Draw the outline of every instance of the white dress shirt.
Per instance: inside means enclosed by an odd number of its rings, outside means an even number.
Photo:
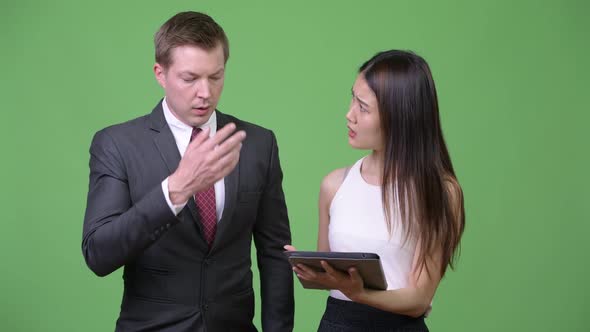
[[[192,131],[192,127],[182,122],[170,111],[165,97],[162,102],[162,107],[166,121],[171,130],[181,156],[183,156],[189,144]],[[224,179],[222,178],[214,184],[215,191],[216,209],[217,221],[219,222],[221,218],[225,201],[225,192]],[[176,205],[171,202],[169,194],[168,183],[168,177],[162,183],[162,188],[166,201],[172,211],[176,216],[183,209],[187,202]],[[217,132],[217,125],[216,112],[213,112],[208,121],[199,127],[203,129],[210,127],[209,137],[212,137]]]

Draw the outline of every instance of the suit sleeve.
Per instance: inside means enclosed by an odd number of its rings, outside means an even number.
[[[167,205],[161,185],[157,185],[143,196],[140,200],[132,204],[124,161],[113,139],[105,129],[95,134],[90,149],[90,168],[89,189],[83,229],[82,248],[83,254],[87,264],[94,273],[100,276],[108,275],[134,258],[158,239],[169,227],[178,222],[178,220]]]
[[[264,331],[292,331],[293,327],[294,306],[293,289],[293,272],[283,252],[283,245],[291,243],[291,236],[287,211],[282,185],[282,171],[280,165],[276,140],[274,135],[271,131],[271,149],[267,184],[262,194],[256,223],[254,229],[254,239],[257,250],[257,260],[260,273],[262,307],[262,327]]]

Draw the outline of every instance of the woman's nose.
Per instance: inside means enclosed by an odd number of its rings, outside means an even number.
[[[354,116],[353,105],[351,104],[348,111],[345,116],[348,121],[354,123],[355,121]]]

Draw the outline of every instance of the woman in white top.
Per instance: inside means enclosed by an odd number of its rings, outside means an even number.
[[[331,290],[325,312],[318,331],[429,331],[423,319],[430,306],[438,285],[448,266],[453,267],[455,256],[464,228],[464,212],[462,191],[457,181],[441,130],[435,85],[428,65],[423,58],[411,52],[392,50],[379,53],[362,65],[352,89],[352,101],[347,115],[349,143],[353,148],[371,150],[371,153],[348,168],[337,169],[325,177],[320,187],[318,251],[374,252],[380,255],[388,288],[382,291],[366,289],[357,271],[353,267],[346,273],[335,270],[323,261],[325,273],[315,272],[304,265],[295,266],[294,270],[300,278],[318,283]],[[293,246],[286,246],[286,250],[294,250]]]

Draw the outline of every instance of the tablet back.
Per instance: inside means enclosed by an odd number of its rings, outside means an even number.
[[[335,269],[348,273],[347,270],[351,267],[356,267],[360,275],[364,282],[366,288],[381,290],[387,290],[387,283],[385,279],[379,256],[373,253],[345,252],[323,252],[301,251],[293,251],[289,252],[285,252],[291,265],[303,264],[319,272],[325,272],[320,263],[323,260],[327,262]],[[304,288],[315,289],[320,289],[324,288],[315,283],[301,279],[299,280]]]

